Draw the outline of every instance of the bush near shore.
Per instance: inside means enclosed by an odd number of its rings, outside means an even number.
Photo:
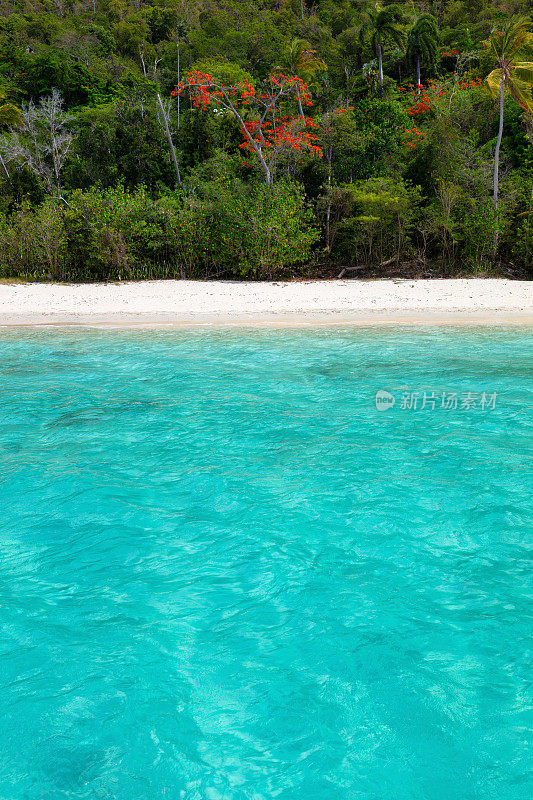
[[[429,222],[421,205],[419,188],[405,183],[395,184],[385,178],[336,187],[332,195],[329,224],[331,245],[327,253],[316,245],[321,242],[321,218],[326,211],[322,205],[314,212],[299,183],[279,182],[270,187],[258,183],[246,184],[239,181],[205,183],[193,193],[171,192],[155,200],[143,187],[75,190],[66,201],[48,198],[36,207],[24,201],[7,214],[0,212],[0,277],[63,281],[95,281],[175,278],[200,279],[253,279],[372,274],[446,275],[497,274],[504,266],[495,267],[492,259],[494,215],[490,201],[477,208],[466,201],[461,207],[466,231],[460,245],[441,239],[445,258],[430,260],[427,234],[421,227]],[[517,249],[515,263],[527,266]],[[528,273],[514,268],[517,277]]]
[[[24,203],[11,213],[0,217],[0,260],[3,277],[20,276],[39,280],[82,281],[127,280],[149,278],[271,278],[281,271],[307,260],[320,232],[312,226],[312,211],[306,206],[300,185],[280,183],[270,187],[262,185],[247,185],[240,183],[205,185],[201,194],[172,193],[154,201],[142,187],[129,191],[122,188],[76,190],[69,198],[68,205],[49,198],[35,208]]]

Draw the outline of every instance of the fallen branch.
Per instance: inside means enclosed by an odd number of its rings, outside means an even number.
[[[346,267],[342,269],[341,273],[338,276],[339,279],[343,277],[346,272],[353,271],[357,271],[364,270],[368,268],[367,265],[360,265],[358,266]]]

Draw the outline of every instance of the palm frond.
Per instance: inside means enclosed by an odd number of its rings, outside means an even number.
[[[527,82],[513,76],[507,83],[509,91],[514,100],[527,112],[531,114],[533,113],[533,105],[532,86],[531,82]]]
[[[504,77],[503,70],[499,68],[492,71],[486,78],[490,93],[494,98],[498,95],[500,91],[501,83]]]
[[[3,103],[0,107],[0,126],[18,126],[23,124],[23,119],[21,110],[13,104],[9,103]]]
[[[513,66],[513,75],[516,75],[520,79],[533,85],[533,62],[515,62]]]

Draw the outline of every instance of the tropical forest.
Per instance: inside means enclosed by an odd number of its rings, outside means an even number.
[[[0,278],[48,281],[113,281],[158,278],[253,280],[272,279],[491,276],[528,278],[533,270],[533,29],[530,0],[415,0],[379,4],[362,0],[89,0],[0,0]]]

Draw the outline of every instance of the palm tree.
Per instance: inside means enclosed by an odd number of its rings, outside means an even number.
[[[327,70],[325,62],[320,59],[310,43],[304,39],[294,38],[283,54],[281,66],[276,67],[277,71],[287,70],[293,75],[304,78],[309,78],[319,71]],[[300,115],[303,119],[305,117],[302,106],[300,97],[298,92],[297,97]]]
[[[393,4],[383,8],[376,4],[373,10],[367,12],[368,19],[363,25],[360,31],[360,40],[362,44],[370,33],[372,46],[376,53],[378,61],[378,74],[380,87],[383,88],[383,59],[384,45],[385,41],[392,41],[398,48],[403,47],[405,40],[405,34],[401,26],[407,23],[407,17],[404,11],[400,6]]]
[[[316,52],[308,41],[298,38],[294,38],[285,52],[283,57],[284,65],[287,68],[294,74],[309,74],[317,71],[326,69],[325,63],[317,56]]]
[[[409,31],[407,37],[407,42],[406,53],[408,60],[415,64],[416,74],[417,93],[420,93],[421,83],[421,65],[427,70],[433,69],[437,59],[439,39],[439,33],[436,18],[430,14],[422,14],[415,22]]]
[[[513,18],[503,26],[501,30],[494,29],[491,34],[489,45],[497,65],[486,78],[492,97],[499,97],[499,128],[495,151],[493,194],[493,202],[496,215],[498,211],[499,157],[503,131],[505,90],[507,89],[515,101],[529,114],[533,114],[533,99],[532,95],[533,81],[533,62],[517,60],[516,55],[523,47],[533,45],[532,22],[525,18]],[[495,249],[497,245],[498,223],[496,223]]]

